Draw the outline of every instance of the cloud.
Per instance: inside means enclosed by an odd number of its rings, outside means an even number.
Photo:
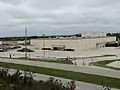
[[[24,29],[25,25],[29,27],[29,32],[33,32],[35,29],[34,35],[38,33],[42,33],[42,32],[50,34],[54,33],[58,33],[58,35],[61,31],[61,34],[65,32],[77,33],[85,31],[89,31],[94,29],[95,31],[99,30],[100,31],[106,31],[104,32],[113,31],[119,31],[120,17],[120,1],[118,0],[0,0],[0,30],[10,30],[19,30]]]

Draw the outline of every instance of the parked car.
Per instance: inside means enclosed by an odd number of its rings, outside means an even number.
[[[0,45],[1,52],[2,51],[6,51],[14,49],[21,48],[21,46],[15,45]]]
[[[50,48],[42,48],[42,50],[53,50]]]
[[[21,48],[21,46],[15,45],[11,45],[10,48],[13,49]]]
[[[64,49],[64,51],[74,51],[74,49]]]
[[[4,49],[0,49],[0,52],[5,52],[5,50]]]
[[[23,48],[16,51],[21,52],[25,52],[25,51],[29,52],[33,52],[35,51],[27,48]]]

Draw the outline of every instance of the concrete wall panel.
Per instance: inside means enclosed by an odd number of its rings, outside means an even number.
[[[74,39],[76,38],[72,39],[64,39],[66,38],[62,39],[33,39],[31,40],[31,44],[34,45],[35,50],[36,49],[42,49],[43,47],[43,43],[45,43],[45,47],[48,48],[52,48],[53,45],[65,45],[66,47],[64,48],[69,49],[75,49],[76,51],[85,50],[94,49],[98,48],[97,44],[101,45],[103,47],[105,43],[113,41],[116,41],[116,37],[105,37],[101,38],[78,38]]]

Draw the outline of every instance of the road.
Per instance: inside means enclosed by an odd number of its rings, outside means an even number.
[[[106,69],[108,68],[103,68],[92,66],[77,66],[65,64],[51,63],[47,62],[33,61],[26,60],[14,59],[6,59],[0,58],[0,62],[5,62],[17,64],[30,65],[32,66],[45,67],[51,68],[64,70],[68,71],[72,71],[85,73],[99,75],[111,77],[120,78],[120,71],[116,70]]]

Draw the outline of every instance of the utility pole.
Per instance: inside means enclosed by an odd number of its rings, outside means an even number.
[[[45,58],[45,36],[44,38],[45,34],[43,34],[43,49],[44,47],[43,52],[44,55],[43,55]]]
[[[25,57],[27,60],[27,27],[25,27]]]

